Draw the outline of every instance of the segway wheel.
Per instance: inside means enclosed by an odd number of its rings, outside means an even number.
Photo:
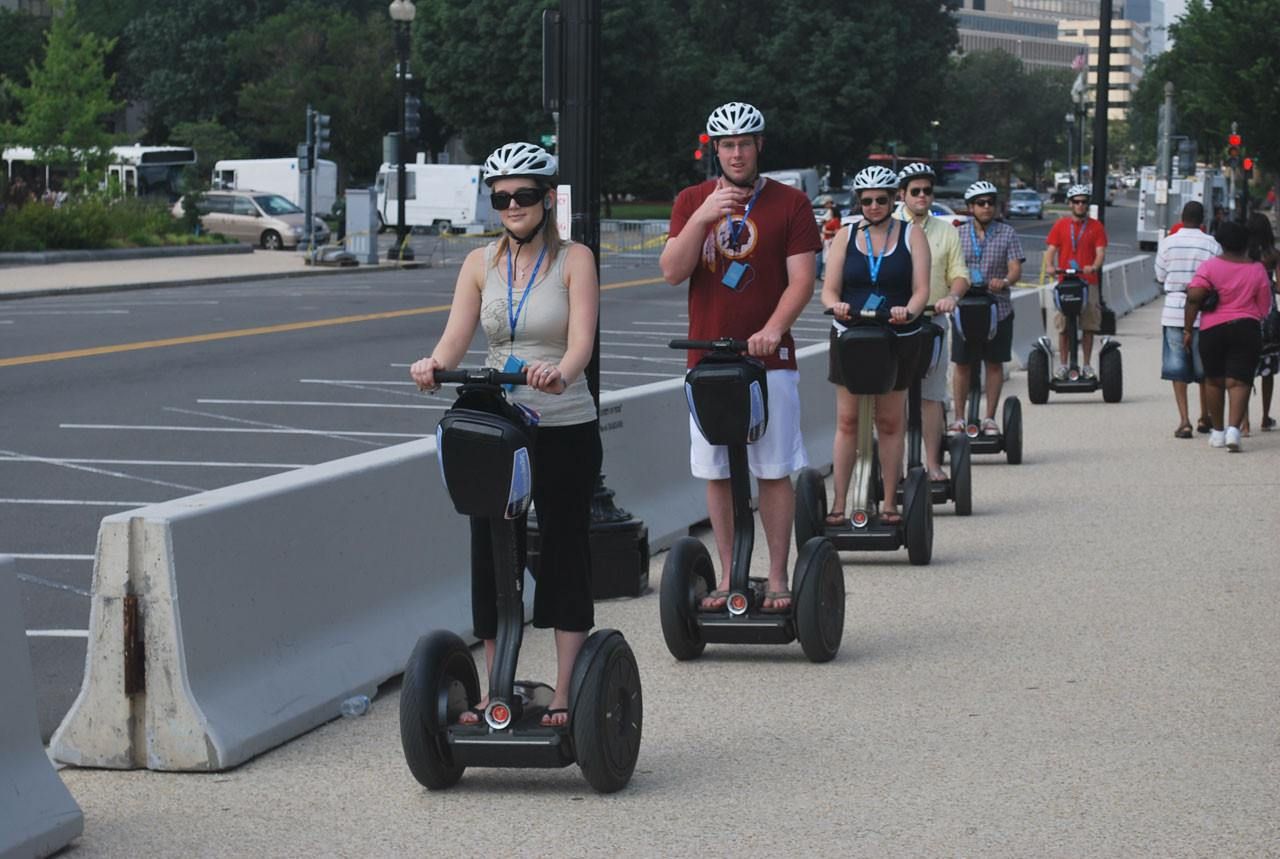
[[[796,546],[804,546],[811,538],[823,536],[827,505],[823,478],[817,470],[806,468],[801,471],[797,478],[795,490],[795,505],[794,526]]]
[[[624,638],[614,631],[599,631],[593,635],[608,635],[582,681],[572,717],[572,732],[578,764],[584,776],[593,789],[600,793],[612,793],[624,787],[631,779],[638,757],[642,734],[643,706],[640,676],[634,654]],[[584,645],[583,653],[590,652]]]
[[[1122,359],[1119,349],[1108,349],[1100,357],[1100,379],[1104,401],[1108,403],[1116,403],[1121,401],[1123,394]]]
[[[662,630],[668,649],[675,658],[682,661],[698,658],[706,647],[696,622],[696,614],[700,600],[715,587],[714,569],[707,549],[698,539],[684,536],[673,544],[664,563],[660,596],[660,615]]]
[[[952,437],[949,444],[950,462],[950,481],[956,516],[970,516],[972,511],[971,462],[971,450],[968,438],[962,435]]]
[[[842,639],[845,613],[845,587],[843,573],[837,552],[831,542],[824,538],[815,538],[802,545],[797,558],[794,577],[795,589],[794,615],[797,638],[806,656],[811,662],[820,663],[832,660],[837,653]]]
[[[1047,354],[1041,349],[1033,348],[1028,356],[1027,367],[1027,385],[1029,400],[1034,404],[1043,404],[1047,402],[1049,397],[1049,362]]]
[[[453,762],[446,738],[448,726],[454,723],[463,711],[480,700],[480,689],[477,671],[469,649],[461,638],[450,632],[441,630],[421,637],[414,648],[404,673],[400,701],[400,729],[403,751],[410,770],[419,783],[431,790],[445,789],[458,782],[466,768]]]
[[[1022,420],[1022,413],[1020,401],[1015,397],[1009,397],[1004,402],[1002,418],[1004,448],[1008,465],[1017,465],[1022,463],[1023,445]]]
[[[908,472],[904,487],[904,507],[905,539],[910,563],[914,565],[927,565],[931,562],[933,537],[931,491],[927,474],[923,468],[914,468]]]

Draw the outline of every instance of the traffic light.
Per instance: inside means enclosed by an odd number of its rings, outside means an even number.
[[[409,94],[404,97],[404,108],[405,138],[409,140],[416,140],[420,136],[421,130],[420,110],[421,106],[420,99],[415,95]]]
[[[704,161],[709,150],[710,136],[704,132],[698,135],[698,146],[694,152],[694,159],[700,162]]]
[[[1245,157],[1242,161],[1242,166],[1246,180],[1252,177],[1252,173],[1255,165],[1255,159],[1251,157]]]
[[[315,152],[317,156],[328,153],[331,148],[330,138],[331,134],[331,115],[314,112],[312,116],[313,122],[313,138],[315,146]]]
[[[1235,168],[1240,166],[1240,159],[1242,143],[1242,136],[1233,130],[1229,135],[1227,140],[1228,146],[1226,152],[1226,159],[1228,166]]]
[[[1242,137],[1236,133],[1231,133],[1228,138],[1228,145],[1234,147],[1239,147],[1242,143]]]

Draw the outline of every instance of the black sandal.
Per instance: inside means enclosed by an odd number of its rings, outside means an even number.
[[[1174,433],[1174,437],[1180,439],[1189,439],[1193,437],[1193,431],[1191,425],[1188,423],[1179,426]]]

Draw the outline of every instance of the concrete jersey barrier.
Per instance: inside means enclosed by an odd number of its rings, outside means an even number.
[[[0,859],[22,859],[52,855],[83,833],[83,814],[51,764],[41,742],[34,700],[35,690],[13,558],[0,555]]]
[[[416,638],[430,629],[445,628],[470,637],[469,544],[440,478],[433,437],[106,517],[101,523],[96,554],[84,684],[50,744],[57,760],[81,766],[221,771],[337,717],[340,702],[355,693],[373,694],[378,684],[400,673]],[[622,505],[646,521],[654,545],[665,546],[706,516],[704,485],[688,473],[688,422],[681,378],[602,397],[606,473]],[[826,345],[801,350],[802,405],[810,457],[817,466],[830,461],[835,396],[825,378]]]

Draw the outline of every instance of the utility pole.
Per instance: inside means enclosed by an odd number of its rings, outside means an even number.
[[[1093,156],[1092,197],[1097,202],[1098,220],[1105,223],[1107,184],[1109,180],[1107,141],[1107,130],[1109,107],[1109,81],[1110,75],[1112,20],[1112,0],[1101,0],[1100,9],[1097,82],[1095,96],[1095,115]]]
[[[1172,189],[1173,173],[1171,165],[1172,158],[1173,108],[1174,85],[1168,81],[1164,87],[1164,102],[1160,125],[1159,154],[1157,166],[1157,183],[1163,182],[1165,186],[1165,201],[1161,210],[1162,218],[1160,225],[1162,231],[1167,231],[1172,225]]]

